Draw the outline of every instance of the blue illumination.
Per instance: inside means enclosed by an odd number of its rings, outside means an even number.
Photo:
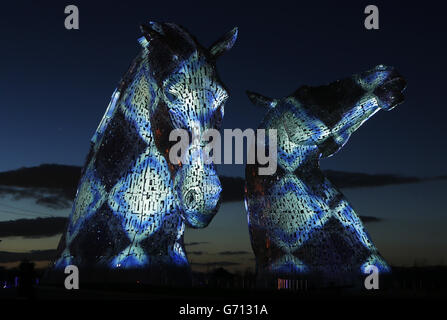
[[[216,72],[215,59],[233,46],[238,29],[233,30],[208,49],[204,48],[183,28],[174,24],[153,22],[148,26],[142,26],[143,36],[138,41],[143,48],[133,62],[112,96],[111,101],[92,139],[91,150],[85,164],[67,229],[60,243],[55,268],[60,269],[71,263],[82,268],[128,269],[162,267],[189,269],[183,242],[185,225],[197,228],[207,227],[217,211],[221,187],[214,165],[204,164],[203,158],[202,141],[192,141],[187,152],[189,164],[169,163],[169,134],[173,129],[180,128],[191,131],[195,128],[202,132],[209,128],[219,129],[220,123],[215,121],[216,115],[223,116],[223,107],[228,95]],[[161,278],[155,273],[152,278]],[[173,41],[177,44],[172,48]]]
[[[390,272],[389,267],[373,244],[362,223],[345,197],[322,173],[319,162],[322,157],[330,157],[346,144],[351,134],[380,109],[389,110],[403,101],[402,91],[406,83],[393,68],[379,66],[372,70],[322,87],[301,87],[288,97],[281,99],[271,99],[255,93],[248,93],[250,101],[269,109],[259,129],[277,129],[278,153],[278,171],[272,176],[258,176],[258,165],[246,165],[246,204],[252,245],[256,258],[258,275],[285,279],[310,275],[320,281],[342,284],[346,278],[364,273],[367,265],[374,265],[383,273]]]

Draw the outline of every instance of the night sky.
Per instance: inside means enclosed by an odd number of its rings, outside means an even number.
[[[325,169],[371,173],[389,173],[420,177],[429,177],[447,174],[444,164],[447,153],[445,126],[447,113],[444,100],[447,47],[445,43],[445,13],[438,3],[424,1],[424,6],[409,1],[373,2],[380,10],[380,30],[369,31],[364,28],[364,9],[371,1],[290,1],[247,2],[213,1],[128,1],[122,2],[62,1],[16,1],[2,4],[0,15],[0,171],[48,163],[83,165],[89,146],[89,141],[103,115],[115,87],[140,49],[136,39],[140,37],[139,24],[151,21],[175,22],[187,28],[206,47],[235,26],[239,26],[239,36],[234,48],[218,60],[218,72],[230,92],[230,98],[225,106],[224,128],[256,128],[266,112],[251,104],[245,94],[247,89],[278,98],[289,94],[302,85],[322,85],[370,69],[379,64],[394,66],[407,79],[406,102],[390,112],[381,111],[355,133],[341,152],[321,163]],[[427,226],[426,234],[433,228],[439,228],[439,221],[445,224],[445,211],[440,202],[446,183],[407,190],[407,186],[395,187],[390,192],[362,190],[352,194],[356,206],[365,211],[383,210],[367,214],[385,216],[383,209],[373,207],[380,200],[389,212],[397,212],[396,219],[409,220],[407,212],[412,218],[426,216],[434,222]],[[65,30],[64,25],[64,7],[69,4],[77,5],[80,12],[80,30]],[[244,165],[219,165],[219,173],[228,176],[244,176]],[[397,254],[389,234],[382,232],[382,244]],[[437,243],[443,250],[447,241],[443,235]]]
[[[391,112],[380,112],[359,130],[340,153],[324,162],[325,167],[349,171],[398,173],[425,176],[445,174],[444,161],[446,150],[444,123],[447,113],[444,103],[446,64],[444,60],[447,52],[444,39],[443,11],[434,4],[422,7],[408,2],[376,4],[380,11],[380,30],[368,31],[363,27],[365,2],[359,1],[355,4],[313,1],[285,3],[276,0],[273,4],[249,3],[172,1],[106,2],[74,2],[80,9],[80,30],[67,31],[64,27],[64,2],[21,2],[2,4],[0,24],[1,70],[0,171],[44,163],[82,164],[89,147],[89,141],[103,114],[115,87],[140,48],[136,40],[140,35],[139,24],[150,20],[175,22],[184,26],[204,45],[208,46],[234,26],[239,26],[239,37],[234,48],[218,61],[218,70],[231,95],[225,107],[224,128],[256,128],[264,113],[248,101],[244,92],[247,88],[274,97],[286,96],[302,85],[324,84],[369,69],[378,64],[394,65],[407,80],[406,102]],[[243,175],[243,166],[224,166],[220,172],[229,175]]]

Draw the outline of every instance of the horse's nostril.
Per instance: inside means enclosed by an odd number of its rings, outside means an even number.
[[[189,189],[184,196],[184,199],[188,207],[193,208],[197,206],[198,204],[199,199],[198,199],[200,195],[199,191],[197,187]]]

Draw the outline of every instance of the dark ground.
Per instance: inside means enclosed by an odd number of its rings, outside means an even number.
[[[172,301],[218,303],[228,301],[239,303],[262,301],[270,302],[304,300],[346,300],[365,301],[415,299],[431,299],[438,300],[447,298],[447,266],[437,267],[414,267],[408,268],[394,267],[392,276],[380,279],[380,288],[376,290],[357,289],[348,287],[342,288],[315,289],[302,287],[297,289],[256,289],[251,275],[247,276],[241,276],[233,275],[223,269],[217,269],[208,274],[200,274],[201,278],[208,277],[207,284],[201,284],[191,288],[158,287],[139,284],[124,285],[100,284],[85,284],[81,282],[79,290],[66,290],[62,285],[59,287],[47,285],[34,285],[30,291],[24,293],[15,288],[0,289],[0,299],[17,300],[73,300],[133,300]],[[36,270],[37,276],[42,271]],[[244,279],[244,289],[241,284]]]

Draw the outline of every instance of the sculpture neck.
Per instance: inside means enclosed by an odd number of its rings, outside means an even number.
[[[319,161],[321,153],[316,145],[301,145],[289,144],[286,146],[278,144],[278,164],[287,172],[294,172],[302,170],[308,170],[308,168],[319,168]]]
[[[139,134],[148,144],[152,143],[152,136],[150,122],[150,116],[152,112],[156,107],[158,103],[158,87],[155,81],[151,78],[150,73],[146,49],[143,49],[140,53],[134,60],[126,73],[113,93],[111,100],[103,117],[92,139],[91,140],[94,146],[100,145],[108,125],[118,112],[124,114],[126,120],[130,122],[136,127]]]

